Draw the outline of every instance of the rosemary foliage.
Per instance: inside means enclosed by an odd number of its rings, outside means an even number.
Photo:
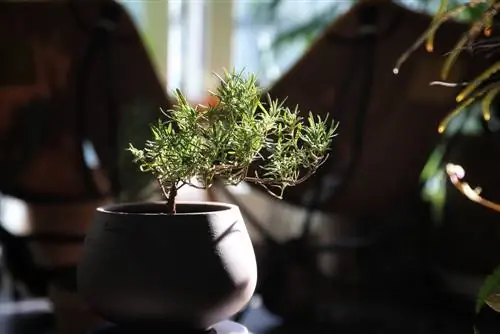
[[[305,120],[297,108],[292,110],[284,106],[284,101],[273,100],[268,95],[268,103],[261,103],[262,90],[258,88],[255,75],[245,76],[243,72],[225,72],[223,76],[217,75],[221,82],[216,92],[209,92],[216,97],[217,103],[211,106],[192,106],[180,90],[175,91],[176,103],[171,111],[163,112],[165,117],[151,126],[152,139],[146,141],[144,148],[140,149],[130,144],[129,149],[142,172],[152,173],[158,182],[167,201],[168,212],[175,213],[175,197],[180,188],[187,185],[202,189],[206,189],[211,186],[215,178],[219,178],[227,185],[237,185],[244,181],[251,182],[267,189],[270,194],[282,199],[285,188],[299,184],[314,174],[327,158],[332,139],[336,135],[337,123],[327,118],[314,117],[311,112]],[[250,167],[255,172],[249,175]]]

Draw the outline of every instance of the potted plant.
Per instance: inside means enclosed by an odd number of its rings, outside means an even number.
[[[87,236],[83,255],[78,272],[79,291],[90,308],[106,320],[132,328],[170,328],[206,329],[238,312],[250,299],[256,286],[257,272],[253,248],[238,207],[229,204],[212,202],[176,202],[178,189],[187,185],[204,189],[208,188],[216,178],[228,185],[236,185],[244,181],[261,185],[276,197],[281,197],[286,187],[295,185],[307,179],[326,161],[331,142],[336,133],[336,125],[333,121],[314,117],[311,113],[305,121],[297,108],[291,111],[278,101],[261,102],[261,91],[257,86],[255,76],[233,71],[220,76],[220,86],[213,94],[217,102],[210,106],[192,106],[178,89],[175,93],[177,103],[156,124],[151,125],[152,137],[141,150],[131,144],[129,149],[142,172],[153,173],[165,198],[165,202],[130,203],[110,205],[98,208],[94,222]]]
[[[498,123],[498,96],[500,92],[499,76],[500,62],[498,55],[498,29],[500,1],[478,1],[470,0],[462,4],[451,5],[447,0],[441,0],[438,10],[432,23],[414,44],[400,57],[394,70],[395,75],[399,72],[399,68],[413,51],[424,44],[428,52],[432,52],[436,33],[441,25],[446,21],[467,13],[470,19],[470,27],[456,43],[454,48],[447,54],[440,74],[442,80],[448,80],[450,72],[462,53],[467,51],[474,55],[484,56],[478,61],[484,68],[483,72],[468,82],[455,82],[437,81],[432,84],[460,88],[456,98],[457,105],[442,122],[436,131],[443,134],[454,118],[475,104],[480,104],[483,124],[486,132],[493,132],[491,124]],[[443,168],[449,182],[463,195],[472,202],[482,206],[495,212],[500,212],[500,204],[483,197],[481,188],[471,186],[465,179],[465,168],[453,161],[445,161]],[[497,312],[500,312],[500,265],[479,285],[473,284],[473,288],[477,289],[475,308],[476,313],[480,312],[483,306],[487,305]],[[483,242],[492,242],[488,237],[495,237],[495,233],[488,235],[482,234]],[[476,224],[472,224],[470,229],[477,229]]]

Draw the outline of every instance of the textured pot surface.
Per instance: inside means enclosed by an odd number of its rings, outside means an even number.
[[[252,245],[238,207],[223,203],[207,202],[203,203],[178,203],[176,215],[164,214],[164,203],[145,203],[108,205],[98,209],[93,223],[86,239],[83,256],[78,271],[78,289],[85,301],[92,310],[107,320],[120,324],[168,325],[173,324],[199,328],[207,328],[239,311],[250,299],[255,289],[257,274],[256,263]]]

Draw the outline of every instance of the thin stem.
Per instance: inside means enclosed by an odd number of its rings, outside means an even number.
[[[199,190],[205,190],[209,188],[209,185],[205,185],[201,186],[194,184],[190,182],[184,184],[190,185],[189,186]]]
[[[458,83],[450,82],[436,81],[432,81],[430,84],[430,86],[437,86],[452,87],[465,86],[469,84],[468,82],[462,82]]]
[[[168,193],[166,207],[167,205],[167,213],[170,213],[175,214],[176,212],[176,208],[175,199],[177,195],[177,187],[175,183],[172,183],[172,184],[169,189]]]
[[[500,204],[490,201],[480,196],[481,188],[478,187],[474,189],[467,183],[462,181],[465,176],[465,172],[462,166],[456,165],[450,163],[446,165],[446,172],[448,175],[449,179],[456,188],[471,201],[478,203],[486,207],[495,211],[500,212]]]

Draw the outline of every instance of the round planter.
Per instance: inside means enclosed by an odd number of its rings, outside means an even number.
[[[78,289],[86,303],[96,314],[116,324],[144,328],[168,328],[177,327],[193,329],[208,329],[216,323],[232,316],[244,307],[254,293],[257,277],[257,268],[252,244],[238,207],[233,205],[213,202],[182,202],[177,204],[177,215],[164,213],[164,203],[138,203],[110,205],[98,208],[94,221],[87,235],[82,259],[78,269]]]

